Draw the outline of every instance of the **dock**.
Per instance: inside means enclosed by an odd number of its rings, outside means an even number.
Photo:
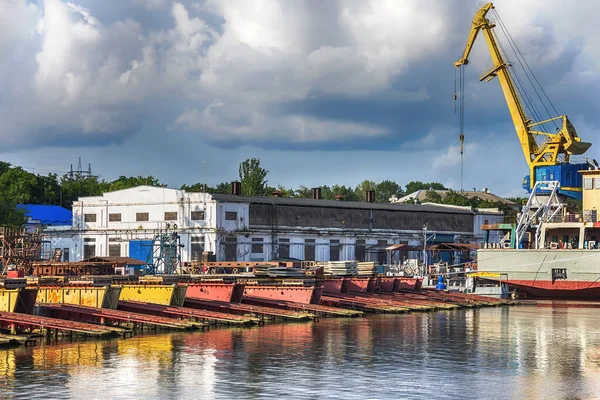
[[[55,336],[64,335],[66,334],[70,336],[77,335],[81,335],[85,337],[92,336],[100,337],[113,336],[124,336],[131,331],[121,328],[67,320],[55,318],[38,316],[26,314],[10,312],[0,312],[0,325],[4,328],[10,330],[12,334],[16,333],[18,328],[24,328],[29,330],[38,329],[44,332],[48,335],[52,335],[52,329]]]
[[[212,327],[264,325],[268,323],[317,321],[323,317],[352,318],[375,314],[397,314],[518,304],[514,301],[419,287],[419,279],[376,276],[333,277],[323,278],[252,278],[246,275],[206,279],[174,275],[168,276],[136,277],[103,276],[89,277],[66,277],[62,280],[51,278],[9,281],[11,288],[0,288],[0,345],[5,346],[36,344],[34,334],[58,337],[93,337],[130,336],[147,331],[208,329]]]
[[[241,316],[228,313],[205,310],[188,307],[172,306],[167,306],[159,304],[130,301],[120,301],[118,305],[119,310],[130,311],[144,314],[159,315],[181,318],[199,321],[213,325],[234,325],[245,326],[257,324],[261,322],[259,318],[245,315]]]
[[[355,310],[350,310],[341,308],[324,306],[316,304],[305,304],[296,302],[280,300],[270,300],[249,296],[245,296],[242,301],[243,303],[251,305],[285,309],[296,311],[304,311],[315,314],[321,317],[355,317],[364,316],[363,312]]]
[[[189,307],[208,310],[212,310],[227,313],[232,313],[240,315],[255,315],[264,320],[280,320],[305,321],[314,319],[317,315],[307,312],[294,311],[270,307],[230,302],[212,301],[190,298],[186,298],[185,305]]]
[[[82,320],[103,325],[107,324],[112,325],[126,325],[135,331],[151,327],[172,330],[191,330],[205,327],[205,323],[201,323],[172,318],[143,314],[134,312],[73,305],[69,304],[39,304],[40,308],[50,311],[53,316],[59,316],[64,319],[73,319]]]

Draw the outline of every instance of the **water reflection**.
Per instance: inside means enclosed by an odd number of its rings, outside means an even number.
[[[147,399],[283,398],[455,398],[468,396],[472,398],[594,398],[600,393],[600,330],[595,322],[600,314],[597,309],[516,307],[393,316],[381,316],[350,320],[322,319],[317,323],[277,324],[249,329],[217,329],[206,332],[135,337],[126,340],[66,342],[0,351],[0,398],[143,398]]]

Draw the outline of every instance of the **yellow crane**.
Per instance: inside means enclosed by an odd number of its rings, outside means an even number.
[[[476,12],[463,54],[454,64],[457,69],[469,63],[468,59],[476,39],[480,31],[484,35],[493,63],[493,67],[481,77],[480,81],[489,81],[495,77],[499,80],[509,110],[526,160],[528,164],[530,176],[524,178],[523,186],[530,191],[538,180],[558,180],[561,184],[561,193],[574,198],[581,198],[581,178],[576,171],[587,168],[587,164],[568,164],[571,155],[581,155],[587,151],[591,143],[581,141],[566,115],[562,115],[536,122],[527,116],[521,100],[521,96],[511,74],[510,65],[506,62],[496,39],[493,29],[496,25],[486,18],[487,13],[494,8],[493,3],[487,3]],[[541,128],[544,124],[557,122],[557,133],[544,132]],[[462,121],[461,116],[461,149],[463,140]],[[541,138],[538,143],[536,137]]]

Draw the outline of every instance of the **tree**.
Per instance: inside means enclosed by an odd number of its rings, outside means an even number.
[[[120,176],[119,178],[108,183],[107,186],[106,191],[112,191],[121,190],[138,186],[146,185],[149,186],[164,187],[168,186],[166,184],[162,184],[158,179],[152,176],[142,176],[132,177]]]
[[[402,197],[404,193],[403,192],[400,185],[394,181],[388,180],[384,180],[379,183],[375,186],[376,194],[376,202],[385,203],[389,203],[391,198],[394,196],[398,198]]]
[[[278,185],[277,189],[275,189],[281,192],[282,192],[283,196],[292,198],[295,196],[295,192],[293,189],[289,188],[289,189],[284,187],[283,185]]]
[[[183,190],[187,192],[203,192],[203,190],[207,190],[205,191],[209,193],[213,192],[211,191],[209,186],[206,186],[202,183],[196,183],[194,184],[189,185],[183,184],[181,185],[180,190]]]
[[[32,203],[34,199],[34,194],[38,187],[38,181],[36,175],[28,172],[19,167],[12,167],[5,171],[0,177],[0,192],[2,192],[6,201],[14,202],[15,204]]]
[[[61,192],[61,188],[56,174],[50,174],[46,176],[38,175],[36,176],[37,182],[36,188],[32,196],[31,203],[34,204],[60,204]]]
[[[405,192],[407,195],[415,192],[419,190],[447,190],[441,183],[437,182],[431,182],[411,181],[406,185]]]
[[[433,190],[428,190],[425,195],[425,200],[424,198],[423,202],[436,203],[443,203],[443,200],[441,195],[435,191]]]
[[[16,206],[20,203],[28,202],[31,198],[31,192],[35,189],[36,183],[35,175],[24,171],[21,167],[12,168],[10,164],[5,162],[0,162],[0,226],[19,227],[26,223],[25,210],[18,210]]]
[[[4,194],[0,193],[0,226],[19,228],[26,223],[27,219],[25,216],[25,210],[19,209],[16,208],[17,203],[6,197]]]
[[[239,177],[242,187],[242,194],[246,196],[263,196],[268,194],[267,189],[267,182],[266,177],[269,172],[260,166],[260,160],[255,158],[251,158],[240,163],[239,170]]]
[[[211,191],[208,192],[210,193],[223,194],[230,194],[231,190],[231,182],[221,182]]]
[[[365,192],[369,190],[375,190],[376,186],[375,182],[374,181],[364,180],[355,187],[354,191],[354,195],[357,199],[361,200],[365,200]]]
[[[335,199],[335,196],[339,195],[343,195],[345,201],[358,201],[358,199],[356,195],[354,190],[350,187],[346,187],[345,185],[334,185],[331,187],[331,191],[332,199]]]
[[[332,188],[327,185],[323,185],[322,187],[321,185],[321,198],[325,200],[334,200],[334,196],[338,193],[333,193]]]
[[[477,202],[477,198],[473,199],[469,199],[469,198],[453,190],[448,190],[443,198],[442,203],[445,204],[461,206],[472,206],[470,207],[476,206]]]
[[[104,181],[100,181],[98,177],[94,176],[75,179],[71,179],[66,174],[61,180],[63,206],[70,209],[72,208],[72,203],[80,197],[93,196],[98,196],[103,194],[108,188],[108,184]]]
[[[303,185],[300,185],[300,187],[294,191],[294,197],[299,198],[312,198],[312,193],[311,189]]]

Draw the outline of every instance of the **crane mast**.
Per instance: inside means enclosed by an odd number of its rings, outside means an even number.
[[[477,11],[473,19],[468,39],[462,57],[453,64],[458,68],[468,64],[469,56],[478,34],[482,33],[484,37],[493,62],[493,67],[481,77],[480,81],[489,81],[498,76],[499,81],[529,169],[529,178],[524,179],[524,186],[531,192],[537,180],[551,180],[555,179],[561,181],[561,193],[577,198],[581,196],[581,178],[577,171],[585,168],[585,164],[578,165],[568,164],[570,155],[579,155],[585,153],[592,143],[580,141],[575,129],[565,114],[542,121],[534,122],[527,115],[521,101],[521,97],[509,70],[510,64],[506,63],[493,31],[495,25],[486,18],[487,13],[494,8],[493,3],[487,3]],[[554,121],[560,121],[560,127],[557,133],[550,133],[537,130],[539,126]],[[536,137],[543,137],[538,145]],[[545,168],[558,165],[558,168]]]

